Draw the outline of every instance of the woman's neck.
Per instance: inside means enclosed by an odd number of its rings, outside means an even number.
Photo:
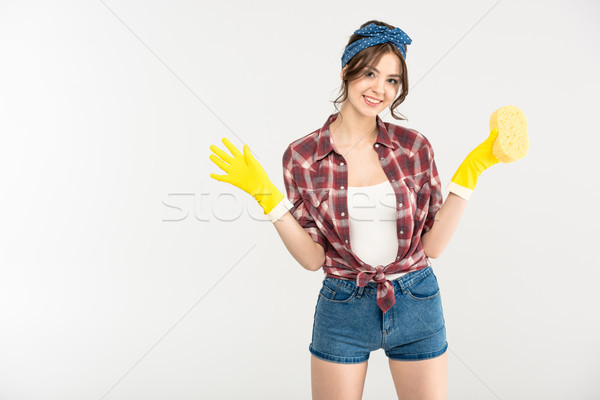
[[[347,147],[366,144],[372,144],[376,140],[378,131],[376,118],[366,117],[350,112],[345,112],[343,106],[337,118],[330,124],[330,134],[334,143],[340,147]]]

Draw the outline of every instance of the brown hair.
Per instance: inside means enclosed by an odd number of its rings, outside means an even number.
[[[399,117],[394,111],[405,99],[408,94],[408,80],[406,63],[402,54],[398,48],[390,42],[384,43],[368,47],[360,51],[352,58],[348,61],[340,89],[341,94],[333,101],[335,109],[339,112],[337,105],[344,102],[347,98],[348,94],[348,82],[358,79],[363,73],[364,68],[376,65],[384,54],[391,53],[395,54],[399,57],[401,65],[401,71],[399,96],[395,99],[389,107],[393,118],[401,120],[406,120],[406,118]],[[372,23],[393,29],[393,26],[383,22],[375,20],[370,20],[359,26],[362,28]],[[356,41],[365,37],[354,33],[350,38],[347,46]],[[404,50],[406,54],[406,45],[404,45]]]

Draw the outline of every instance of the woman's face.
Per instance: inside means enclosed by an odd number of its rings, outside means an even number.
[[[361,77],[353,81],[348,82],[348,97],[345,103],[357,113],[369,117],[375,117],[393,102],[400,87],[400,74],[401,64],[398,56],[391,52],[383,55],[377,65],[373,68],[366,67]]]

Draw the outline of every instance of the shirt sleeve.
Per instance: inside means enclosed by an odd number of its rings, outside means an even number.
[[[317,226],[312,216],[306,207],[298,189],[298,187],[294,179],[293,168],[293,154],[290,146],[288,147],[284,153],[282,160],[283,168],[283,177],[288,199],[294,205],[289,211],[298,222],[314,241],[322,246],[325,251],[327,251],[327,245],[328,241],[322,232]]]
[[[421,236],[430,230],[434,223],[435,216],[441,207],[443,203],[442,186],[434,158],[434,152],[430,143],[427,143],[424,147],[426,148],[425,153],[425,159],[428,170],[428,180],[431,190],[428,211],[422,231]]]

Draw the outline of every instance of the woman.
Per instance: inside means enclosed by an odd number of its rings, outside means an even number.
[[[378,114],[389,106],[393,117],[401,120],[393,111],[408,94],[408,78],[405,60],[406,47],[412,40],[400,29],[379,21],[368,21],[351,36],[342,58],[342,93],[335,103],[342,103],[341,109],[328,117],[323,127],[291,143],[282,157],[287,198],[273,185],[246,145],[241,154],[226,138],[222,138],[233,158],[213,145],[210,159],[228,174],[210,177],[237,186],[253,196],[270,218],[288,250],[304,268],[313,271],[323,268],[325,275],[315,310],[312,340],[310,346],[313,399],[361,399],[370,352],[382,347],[387,355],[398,397],[404,399],[445,399],[447,395],[447,342],[440,291],[428,258],[437,258],[448,244],[481,172],[498,161],[491,152],[497,130],[467,156],[448,185],[450,193],[444,203],[432,146],[424,136],[415,130],[382,121]]]

